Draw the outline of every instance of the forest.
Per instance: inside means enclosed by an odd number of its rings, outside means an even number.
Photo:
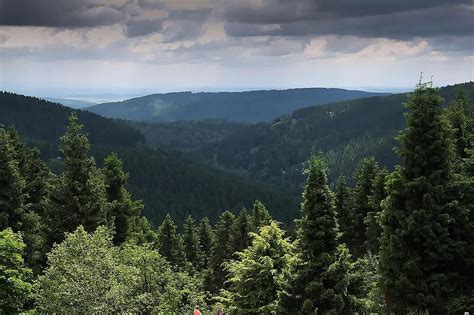
[[[57,132],[45,136],[58,136],[59,155],[52,163],[43,159],[31,136],[22,132],[30,125],[4,126],[0,129],[0,306],[3,313],[118,313],[173,314],[190,313],[197,305],[204,314],[222,308],[225,314],[351,314],[356,313],[427,314],[456,314],[474,310],[474,110],[470,96],[460,90],[455,96],[448,97],[429,83],[420,82],[405,103],[405,120],[396,139],[397,167],[388,168],[375,157],[365,157],[357,166],[350,180],[340,175],[332,186],[328,178],[338,154],[326,155],[323,142],[308,150],[301,176],[303,180],[300,209],[293,224],[283,225],[270,209],[269,200],[252,200],[252,206],[240,211],[229,211],[223,206],[218,217],[188,216],[182,221],[172,213],[163,216],[156,228],[143,213],[145,203],[127,185],[137,168],[124,170],[128,151],[115,144],[112,152],[93,153],[96,136],[91,129],[88,135],[82,124],[89,115],[69,112],[68,126],[60,137]],[[198,185],[215,185],[227,190],[224,176],[221,183],[210,183],[215,177],[203,177]],[[135,138],[127,138],[139,153],[143,139],[138,131]],[[136,154],[137,166],[149,155]],[[239,193],[252,197],[252,187]],[[130,126],[112,123],[120,131]],[[143,173],[152,163],[143,163]],[[98,134],[111,131],[101,127]],[[308,130],[316,138],[317,132]]]

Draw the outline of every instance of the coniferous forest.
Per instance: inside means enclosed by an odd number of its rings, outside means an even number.
[[[113,128],[125,135],[114,139],[134,143],[136,150],[143,150],[143,135],[126,124],[104,120],[111,128],[83,126],[90,117],[80,111],[70,114],[66,132],[43,135],[56,138],[58,157],[52,160],[35,147],[48,148],[24,132],[31,126],[13,121],[0,127],[0,307],[1,313],[118,313],[173,314],[190,313],[197,304],[202,312],[215,312],[220,308],[227,314],[352,314],[356,313],[425,314],[457,314],[474,310],[474,111],[470,97],[460,90],[445,104],[437,89],[422,81],[406,99],[404,127],[395,138],[396,166],[387,167],[387,162],[368,156],[361,160],[350,178],[342,176],[328,181],[329,167],[342,157],[321,152],[324,148],[313,147],[304,164],[299,213],[291,212],[296,203],[291,196],[278,195],[274,186],[252,186],[238,182],[230,175],[231,185],[222,177],[222,185],[235,188],[234,196],[254,194],[257,187],[268,200],[252,200],[252,206],[228,210],[224,204],[219,212],[183,217],[184,212],[145,216],[146,203],[133,193],[129,181],[135,174],[125,171],[122,143],[114,143],[114,150],[97,152],[96,142],[110,138],[107,134]],[[288,209],[275,211],[273,205],[287,205]]]

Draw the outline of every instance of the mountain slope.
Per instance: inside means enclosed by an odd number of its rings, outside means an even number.
[[[135,198],[143,198],[145,206],[144,214],[158,225],[168,212],[181,223],[190,213],[195,217],[207,216],[214,221],[223,210],[240,211],[242,206],[250,207],[256,198],[265,203],[278,220],[289,223],[296,216],[297,197],[260,182],[220,171],[180,159],[176,156],[160,150],[152,150],[142,147],[143,135],[131,127],[91,113],[78,110],[79,121],[84,125],[92,144],[92,152],[99,165],[110,152],[117,152],[124,162],[125,168],[130,174],[129,187]],[[55,159],[58,155],[58,140],[65,130],[68,117],[73,110],[63,106],[35,98],[8,93],[0,93],[0,122],[8,126],[14,126],[27,141],[41,149],[43,158],[47,159],[55,170],[61,169],[61,160]]]
[[[253,122],[270,121],[277,117],[290,113],[295,110],[306,106],[323,104],[338,101],[385,94],[339,89],[313,88],[300,89],[235,92],[225,92],[211,93],[205,92],[197,93],[185,92],[149,95],[120,102],[106,103],[88,107],[87,110],[107,117],[143,121],[168,121],[214,119],[222,119],[241,122]]]
[[[78,99],[66,98],[65,98],[44,97],[42,98],[46,100],[54,103],[58,103],[63,105],[69,107],[76,109],[80,109],[96,105],[96,103],[84,101]]]
[[[359,160],[368,156],[374,156],[381,164],[390,168],[398,161],[392,149],[397,145],[393,138],[406,125],[403,116],[405,109],[402,103],[406,101],[407,93],[384,96],[380,96],[340,102],[326,105],[309,107],[297,110],[291,116],[284,116],[270,123],[260,123],[238,130],[222,140],[189,153],[188,157],[199,160],[270,183],[296,191],[300,190],[303,178],[301,174],[302,164],[312,151],[322,151],[328,160],[329,175],[332,180],[341,175],[350,176]],[[457,90],[463,88],[472,99],[474,95],[474,83],[468,83],[445,87],[439,90],[440,95],[448,102],[452,100]]]

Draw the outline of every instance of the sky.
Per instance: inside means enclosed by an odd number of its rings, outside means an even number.
[[[43,94],[100,93],[135,93],[191,90],[198,91],[239,90],[269,88],[315,87],[339,87],[369,89],[400,89],[414,87],[422,71],[426,79],[439,86],[473,80],[474,66],[474,3],[470,0],[157,0],[0,0],[0,89]]]

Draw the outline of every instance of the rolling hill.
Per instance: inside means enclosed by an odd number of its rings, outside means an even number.
[[[242,207],[250,207],[256,198],[264,202],[277,219],[289,223],[295,217],[298,201],[295,196],[258,181],[217,170],[210,167],[183,160],[175,155],[159,150],[149,149],[143,146],[144,138],[140,132],[125,124],[84,111],[76,110],[79,120],[84,125],[92,144],[92,152],[99,165],[110,152],[117,152],[124,162],[125,168],[130,174],[129,188],[135,198],[144,200],[145,207],[144,214],[155,224],[160,224],[166,213],[171,213],[177,222],[181,222],[190,214],[197,218],[208,216],[210,220],[216,220],[218,215],[224,210],[240,211]],[[61,169],[61,160],[55,159],[58,155],[58,140],[65,130],[68,117],[73,109],[36,98],[23,96],[3,91],[0,95],[0,123],[9,126],[14,126],[28,143],[37,147],[42,151],[42,158],[47,160],[54,169]]]
[[[140,121],[148,121],[161,122],[212,119],[221,119],[239,122],[254,122],[271,121],[280,116],[285,115],[305,106],[316,105],[345,100],[385,94],[351,90],[319,88],[307,88],[303,89],[275,90],[248,91],[244,92],[204,92],[198,93],[186,92],[155,94],[131,99],[120,102],[105,103],[86,108],[87,110],[106,117]]]

